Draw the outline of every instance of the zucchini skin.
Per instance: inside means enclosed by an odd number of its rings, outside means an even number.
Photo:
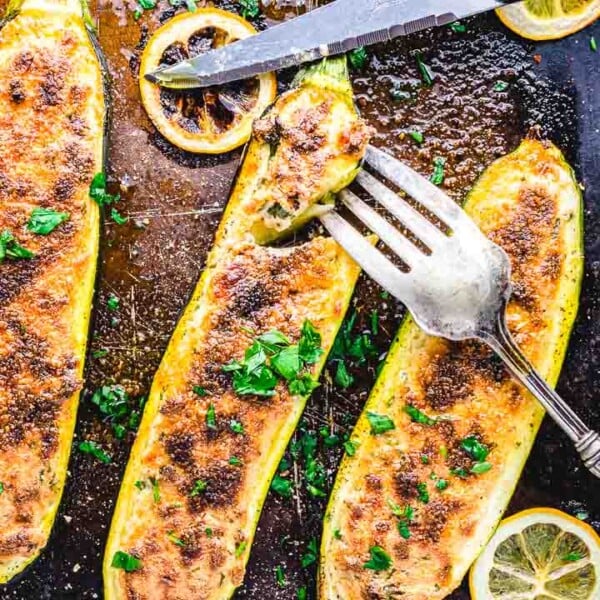
[[[312,372],[318,377],[344,316],[360,269],[331,238],[316,237],[300,246],[285,248],[265,247],[256,242],[251,232],[260,217],[262,204],[257,201],[257,190],[270,184],[278,170],[293,166],[315,173],[315,180],[302,198],[312,202],[315,189],[324,195],[340,182],[313,171],[315,153],[299,151],[293,164],[283,144],[274,151],[271,144],[256,135],[250,143],[203,274],[171,340],[154,381],[120,491],[105,552],[104,575],[105,599],[229,599],[242,580],[259,516],[273,476],[305,406],[307,397],[292,397],[284,386],[279,386],[271,399],[236,395],[232,389],[230,376],[221,370],[231,359],[240,359],[256,334],[276,329],[297,340],[304,320],[309,319],[321,334],[325,354]],[[350,103],[347,92],[322,85],[341,63],[329,60],[332,69],[308,71],[295,88],[280,97],[268,113],[280,115],[283,129],[325,104],[341,103],[349,122],[338,122],[324,144],[339,150],[351,170],[355,170],[365,148],[367,130]],[[128,552],[142,561],[141,569],[129,573],[110,566],[117,551]],[[363,127],[364,135],[359,149],[344,153],[340,140],[349,127]],[[215,411],[216,426],[209,427],[206,417],[211,404]],[[202,494],[191,493],[197,479],[208,484]],[[232,420],[243,424],[244,434],[231,430]],[[330,122],[325,111],[316,128]],[[205,396],[195,394],[192,386],[202,386]],[[292,98],[298,111],[286,112]],[[240,461],[234,466],[228,462],[233,455]]]
[[[355,456],[343,458],[324,521],[318,594],[323,600],[402,598],[406,600],[438,600],[453,592],[491,535],[507,507],[545,413],[539,404],[507,375],[484,346],[474,343],[455,344],[423,334],[409,316],[402,325],[351,439],[359,443]],[[497,161],[485,171],[464,205],[483,231],[508,251],[513,265],[514,294],[508,312],[509,327],[526,354],[546,380],[554,386],[558,378],[578,306],[583,269],[582,198],[573,172],[558,149],[549,143],[526,139],[515,152]],[[454,476],[449,468],[472,468],[471,458],[461,449],[460,440],[473,434],[490,447],[491,470],[480,475]],[[403,540],[389,502],[415,509],[410,538]],[[392,559],[391,569],[379,572],[363,568],[373,545],[382,546]],[[397,428],[378,436],[371,435],[367,412],[385,414],[393,420]],[[430,416],[442,416],[448,419],[432,426],[412,422],[403,409],[409,403]],[[430,501],[420,501],[416,484],[426,484]],[[440,478],[449,483],[442,492],[435,487]]]
[[[0,500],[0,583],[5,583],[33,562],[47,543],[64,487],[82,380],[99,245],[99,209],[89,197],[89,182],[103,167],[106,108],[103,75],[89,29],[87,8],[78,0],[26,0],[11,3],[0,33],[0,230],[9,229],[23,246],[35,252],[33,260],[5,261],[0,265],[0,481],[4,485]],[[46,237],[27,231],[26,224],[35,206],[69,213],[71,218]]]

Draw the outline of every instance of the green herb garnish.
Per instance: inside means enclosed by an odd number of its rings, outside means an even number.
[[[159,503],[161,498],[160,493],[159,483],[157,478],[153,477],[150,477],[149,480],[152,486],[153,500],[155,503]]]
[[[285,574],[282,566],[278,565],[275,569],[275,572],[277,583],[280,587],[285,587],[286,583]]]
[[[316,538],[312,537],[307,546],[306,552],[302,555],[301,560],[301,565],[305,568],[315,563],[317,560],[318,555],[317,542]]]
[[[358,444],[357,443],[350,440],[347,440],[344,444],[344,449],[347,455],[353,457],[356,453],[357,448]]]
[[[123,570],[127,572],[134,572],[142,567],[142,561],[138,558],[132,555],[122,551],[117,551],[114,555],[111,563],[111,567]]]
[[[114,294],[110,294],[106,302],[107,308],[111,311],[113,312],[118,310],[120,306],[120,302],[119,298],[115,295]]]
[[[7,258],[12,260],[31,259],[36,255],[33,252],[20,245],[9,230],[4,230],[0,235],[0,265],[6,257]]]
[[[449,482],[443,478],[439,478],[441,479],[437,480],[436,485],[435,487],[440,491],[444,491],[449,486]]]
[[[83,453],[91,455],[102,463],[107,464],[111,463],[111,458],[95,441],[85,440],[80,442],[78,446],[79,451]]]
[[[280,496],[287,499],[291,497],[293,489],[293,484],[289,479],[285,478],[278,474],[276,474],[273,479],[271,483],[271,489]]]
[[[48,235],[58,227],[62,223],[68,220],[70,216],[68,212],[59,212],[52,209],[36,207],[32,212],[29,220],[27,224],[27,229],[32,232],[39,235]]]
[[[257,17],[260,13],[260,9],[259,0],[239,0],[240,9],[240,13],[243,18],[248,19],[253,19]]]
[[[175,535],[174,531],[167,531],[167,536],[170,541],[176,545],[180,547],[185,547],[185,542],[180,538]]]
[[[126,217],[122,216],[116,208],[112,207],[111,210],[111,217],[114,222],[119,225],[123,225],[125,224],[129,221],[129,217]]]
[[[206,420],[206,424],[209,429],[215,430],[217,429],[216,418],[216,411],[213,403],[210,403],[207,409],[205,420]]]
[[[384,549],[379,546],[372,546],[369,550],[370,556],[371,558],[365,563],[363,565],[364,568],[369,569],[376,571],[383,571],[388,570],[391,566],[391,557],[386,553]]]
[[[237,457],[235,456],[231,456],[228,461],[229,464],[235,466],[240,466],[243,464],[241,460]]]
[[[472,435],[465,438],[461,441],[461,448],[475,460],[479,462],[484,462],[491,450],[484,444],[479,441],[475,436]]]
[[[575,551],[573,551],[561,557],[561,560],[568,562],[575,562],[583,559],[584,555],[579,552]]]
[[[243,541],[236,545],[235,552],[235,557],[238,558],[243,554],[247,546],[247,541]]]
[[[207,489],[208,485],[208,483],[202,480],[196,480],[192,489],[189,494],[190,497],[195,497],[199,495],[204,493]]]
[[[404,411],[408,414],[412,421],[418,423],[423,424],[428,426],[432,426],[436,424],[437,420],[432,418],[428,416],[417,408],[412,405],[408,404],[404,406]]]
[[[598,47],[596,39],[594,36],[591,36],[590,41],[590,48],[593,52],[597,52],[598,51]]]
[[[195,394],[201,397],[204,397],[208,395],[207,391],[201,386],[194,385],[192,389]]]
[[[423,143],[424,139],[424,138],[423,134],[419,131],[414,130],[416,131],[413,131],[409,132],[409,136],[419,145]]]
[[[307,600],[307,590],[306,586],[303,586],[297,589],[297,591],[296,596],[297,600]]]
[[[119,195],[113,195],[108,193],[106,187],[106,177],[104,173],[100,172],[95,175],[90,185],[89,196],[100,206],[106,206],[117,202],[121,199]],[[153,1],[155,6],[155,0],[142,0],[148,2]]]
[[[367,412],[367,418],[370,424],[371,428],[371,435],[379,435],[391,430],[395,429],[395,425],[393,421],[388,417],[384,415],[380,415],[372,412]]]
[[[459,21],[451,22],[448,26],[453,32],[458,33],[465,33],[467,29],[465,25]]]
[[[507,82],[500,80],[495,83],[493,90],[497,92],[503,92],[507,90],[509,86]]]
[[[363,47],[359,47],[352,50],[347,54],[351,67],[357,70],[363,69],[366,65],[368,60],[368,55],[366,49]]]
[[[423,57],[421,53],[417,53],[416,58],[418,68],[422,78],[423,82],[427,87],[431,87],[433,84],[434,77],[433,73],[428,65],[424,62]]]
[[[440,185],[444,182],[445,178],[445,169],[444,169],[446,161],[443,157],[436,157],[433,162],[434,168],[433,174],[431,175],[430,180],[434,185]]]
[[[474,464],[470,470],[471,473],[478,475],[488,472],[492,467],[492,464],[486,461],[482,462],[478,462]]]
[[[429,494],[426,483],[417,483],[416,489],[417,487],[418,498],[420,501],[426,504],[429,502]]]
[[[354,377],[350,374],[348,370],[345,362],[341,361],[338,363],[334,380],[336,384],[340,386],[341,388],[346,389],[351,386],[354,382]]]
[[[244,434],[244,428],[242,423],[234,419],[233,418],[230,422],[229,426],[231,430],[235,433],[240,435]]]

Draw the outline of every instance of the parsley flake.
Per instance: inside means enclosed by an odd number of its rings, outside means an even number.
[[[363,69],[366,65],[368,61],[368,55],[366,49],[363,47],[358,47],[348,52],[348,59],[352,68],[358,70]]]
[[[260,13],[260,9],[259,0],[239,0],[240,9],[240,13],[243,18],[248,19],[253,19],[257,17]]]
[[[371,428],[371,435],[379,435],[391,430],[395,430],[395,424],[390,418],[385,415],[380,415],[376,413],[371,412],[367,412],[367,418],[370,424]]]
[[[440,185],[444,183],[445,177],[445,169],[444,169],[446,161],[443,157],[436,157],[433,162],[434,170],[429,180],[435,185]]]
[[[207,489],[208,487],[208,483],[202,480],[196,480],[192,489],[189,494],[190,497],[195,497],[199,495],[204,493]]]
[[[121,199],[119,195],[113,195],[108,193],[106,187],[106,175],[102,172],[95,175],[91,183],[89,191],[89,196],[100,206],[106,206],[117,202]],[[142,0],[148,3],[150,0]],[[155,3],[155,0],[151,1]]]
[[[316,562],[318,557],[317,540],[313,537],[309,542],[307,546],[306,552],[302,555],[301,560],[301,564],[304,569]]]
[[[424,62],[423,55],[419,52],[416,56],[417,65],[422,78],[423,82],[425,86],[430,87],[433,85],[434,75],[432,71],[428,65]]]
[[[111,457],[104,451],[100,445],[93,441],[89,440],[85,440],[79,443],[78,448],[82,453],[91,455],[102,463],[107,464],[111,463]]]
[[[142,567],[142,561],[138,558],[132,555],[125,552],[118,550],[114,555],[111,563],[111,567],[124,570],[126,572],[134,572]]]
[[[20,245],[9,230],[5,230],[0,233],[0,265],[6,257],[12,260],[31,259],[36,255],[33,252]]]
[[[438,420],[431,418],[417,408],[410,404],[404,405],[404,410],[409,416],[413,422],[429,426],[435,425]]]
[[[234,419],[233,418],[230,422],[229,426],[231,430],[232,431],[237,434],[243,435],[245,433],[244,431],[244,427],[242,423]]]
[[[207,410],[205,420],[206,420],[206,424],[209,429],[215,430],[217,429],[216,418],[216,411],[213,403],[210,403]]]
[[[293,484],[289,479],[285,478],[278,474],[276,474],[273,479],[271,483],[271,489],[280,496],[287,499],[291,497],[293,489]]]
[[[243,554],[247,546],[247,541],[243,541],[236,545],[235,552],[235,557],[238,558]]]
[[[390,569],[392,563],[391,558],[382,547],[376,545],[371,547],[369,550],[370,555],[370,559],[362,565],[364,568],[373,570],[378,572],[381,571],[385,571]]]
[[[68,212],[59,212],[52,209],[36,207],[32,212],[29,220],[27,224],[27,229],[32,232],[39,235],[48,235],[53,231],[61,224],[71,218]]]

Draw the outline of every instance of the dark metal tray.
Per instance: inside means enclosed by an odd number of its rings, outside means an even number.
[[[168,339],[201,271],[240,159],[240,151],[217,157],[190,156],[170,146],[152,128],[140,104],[137,89],[137,59],[149,32],[174,12],[166,0],[136,24],[125,0],[103,0],[96,13],[100,40],[109,63],[113,86],[109,174],[123,192],[122,212],[131,217],[126,226],[105,222],[90,351],[108,349],[105,358],[88,357],[86,382],[79,413],[77,438],[92,438],[103,444],[113,455],[113,464],[104,465],[74,449],[62,504],[49,545],[35,564],[0,593],[0,599],[38,599],[102,598],[101,557],[119,484],[133,438],[116,441],[89,401],[90,393],[104,383],[122,383],[133,398],[146,394]],[[534,124],[563,149],[585,187],[586,267],[581,308],[558,389],[590,424],[600,427],[600,232],[600,54],[590,50],[589,39],[595,33],[600,40],[600,24],[562,41],[534,45],[513,36],[490,14],[467,22],[467,32],[458,33],[446,28],[371,50],[368,68],[353,73],[357,101],[363,114],[378,132],[374,140],[428,175],[435,155],[447,158],[446,190],[459,200],[489,162],[514,148]],[[309,539],[319,536],[325,502],[308,496],[299,485],[300,496],[286,502],[270,494],[265,506],[245,581],[235,598],[294,599],[298,587],[307,584],[310,598],[314,597],[315,565],[303,570],[299,561]],[[570,443],[550,421],[545,421],[510,508],[510,512],[537,505],[552,506],[574,513],[587,513],[588,522],[600,529],[600,483],[583,469]],[[374,378],[377,360],[353,370],[358,382],[346,393],[325,382],[310,402],[302,427],[314,431],[326,426],[340,434],[352,427]],[[354,301],[360,327],[367,326],[369,312],[376,307],[381,314],[381,331],[375,340],[383,356],[403,315],[403,307],[381,298],[379,289],[362,279]],[[420,87],[414,52],[420,51],[437,76],[433,88]],[[318,451],[332,482],[342,450],[323,447]],[[425,143],[418,149],[405,134],[416,126],[425,133]],[[115,313],[105,307],[109,293],[120,297],[120,310]],[[274,569],[282,565],[288,585],[277,586]],[[506,92],[493,91],[499,79],[510,84]],[[461,588],[451,598],[465,600],[469,592]],[[235,11],[237,4],[230,1],[215,4]],[[411,92],[404,101],[392,89]]]

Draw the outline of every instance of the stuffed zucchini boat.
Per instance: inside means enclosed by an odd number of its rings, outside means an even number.
[[[459,585],[465,573],[488,540],[506,508],[532,446],[544,412],[540,405],[511,379],[501,362],[484,345],[474,342],[453,343],[425,335],[410,318],[406,318],[351,439],[357,445],[354,457],[345,457],[338,474],[325,519],[321,553],[319,592],[323,600],[372,599],[434,600],[446,597]],[[466,209],[485,233],[508,252],[512,261],[514,293],[508,312],[509,327],[521,347],[548,383],[556,384],[576,313],[583,267],[581,193],[573,174],[559,150],[547,142],[525,140],[517,150],[489,167],[467,199]]]
[[[282,95],[257,123],[205,269],[190,302],[177,327],[157,373],[122,484],[105,552],[104,577],[106,599],[228,599],[242,582],[257,522],[271,481],[346,312],[359,270],[350,258],[330,238],[316,237],[298,246],[278,248],[258,244],[279,237],[300,224],[337,190],[352,179],[367,145],[368,130],[355,111],[344,59],[335,59],[303,71],[290,91]],[[293,343],[291,355],[309,339],[321,347],[307,364],[301,380],[308,386],[279,382],[276,386],[264,366],[270,343],[276,346],[284,337]]]
[[[87,6],[78,0],[27,0],[11,2],[0,32],[0,583],[6,582],[35,559],[47,542],[64,486],[81,385],[98,250],[99,232],[98,207],[89,199],[89,187],[94,174],[102,170],[105,111],[102,73],[87,23]]]

